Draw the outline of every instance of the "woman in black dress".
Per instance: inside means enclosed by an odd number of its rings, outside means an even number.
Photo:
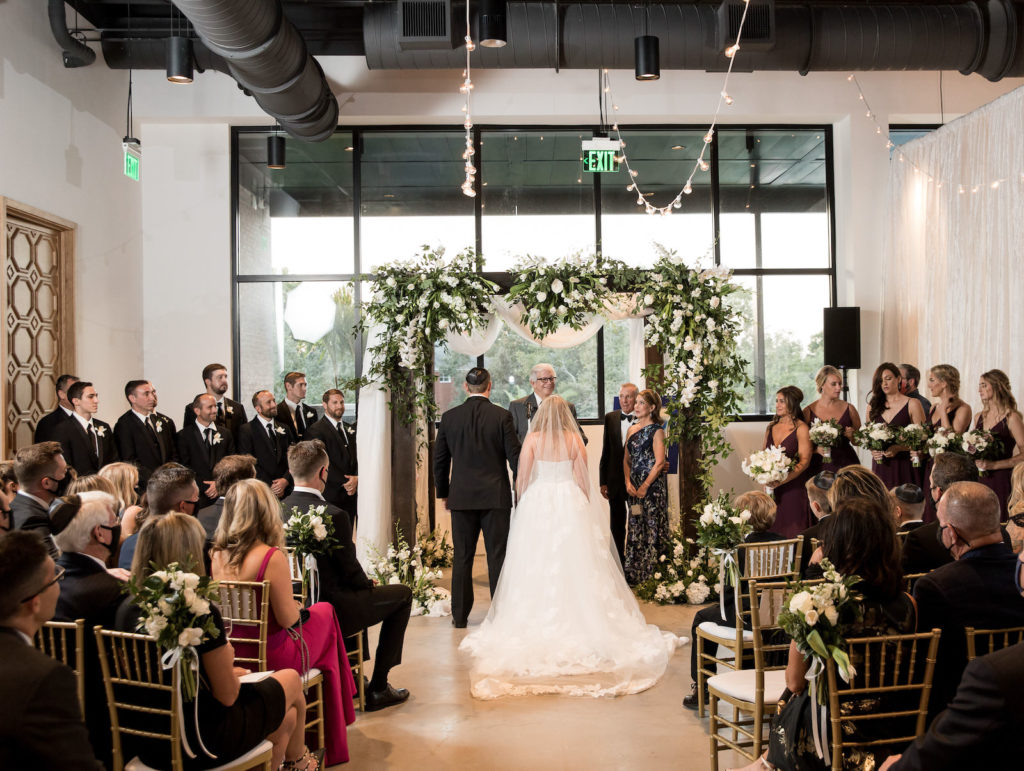
[[[886,362],[879,366],[874,373],[869,401],[869,422],[874,423],[883,423],[894,429],[902,428],[912,423],[923,423],[925,419],[923,408],[919,400],[907,396],[899,392],[900,372],[895,364]],[[894,445],[882,451],[871,451],[873,460],[872,469],[881,479],[888,490],[906,483],[920,483],[919,474],[912,464],[908,448],[901,445]]]
[[[818,372],[814,380],[820,397],[803,409],[803,420],[811,427],[815,419],[825,422],[832,419],[836,420],[843,429],[843,433],[838,442],[831,450],[831,460],[826,463],[823,459],[825,448],[815,446],[810,469],[812,476],[823,470],[835,472],[846,466],[859,463],[856,451],[850,443],[853,433],[861,427],[861,419],[855,407],[840,398],[842,387],[842,374],[838,369],[830,365],[825,365]]]
[[[1005,373],[995,368],[981,375],[979,385],[979,394],[983,406],[977,417],[975,428],[987,430],[1000,439],[1003,448],[998,458],[975,461],[982,474],[979,481],[992,489],[999,499],[1001,508],[1001,521],[1006,521],[1008,514],[1008,501],[1011,485],[1010,479],[1013,467],[1024,460],[1024,422],[1010,387],[1010,382]]]

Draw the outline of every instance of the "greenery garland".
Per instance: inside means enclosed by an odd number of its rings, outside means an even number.
[[[565,325],[577,331],[589,323],[593,314],[600,312],[612,295],[609,279],[622,271],[625,265],[598,256],[588,257],[575,255],[550,263],[542,259],[528,257],[515,265],[512,272],[516,279],[507,296],[509,304],[522,303],[521,323],[538,339],[542,339]]]

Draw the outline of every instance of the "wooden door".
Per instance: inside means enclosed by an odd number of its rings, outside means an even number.
[[[0,196],[0,230],[4,234],[0,246],[0,263],[3,267],[3,290],[0,294],[0,316],[4,321],[4,331],[0,341],[0,360],[4,363],[0,379],[0,403],[2,407],[0,438],[0,457],[11,457],[20,448],[32,443],[33,429],[40,418],[56,407],[55,380],[63,372],[73,372],[75,364],[74,331],[74,284],[73,275],[76,224]]]

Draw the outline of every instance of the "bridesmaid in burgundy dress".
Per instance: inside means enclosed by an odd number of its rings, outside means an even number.
[[[934,428],[942,427],[957,433],[962,433],[970,428],[972,413],[970,406],[959,397],[960,379],[959,371],[951,365],[941,364],[929,369],[927,381],[932,403],[927,422]],[[923,521],[928,523],[936,520],[936,507],[929,490],[925,496],[925,506]],[[921,453],[925,459],[921,488],[927,491],[930,486],[930,478],[933,461],[929,454]]]
[[[984,472],[979,481],[993,490],[999,498],[1001,507],[1001,521],[1006,521],[1008,500],[1011,488],[1011,476],[1013,467],[1024,460],[1024,422],[1011,391],[1008,376],[1000,370],[994,369],[982,374],[979,384],[979,393],[983,406],[977,417],[975,428],[984,428],[1002,441],[1002,450],[998,459],[976,461],[979,470]]]
[[[842,374],[838,369],[830,365],[825,365],[818,372],[815,378],[819,398],[806,407],[803,412],[803,419],[810,427],[816,419],[823,421],[835,419],[844,430],[844,434],[831,450],[831,462],[824,462],[824,448],[814,446],[814,453],[811,460],[809,475],[813,476],[824,469],[835,472],[842,468],[859,462],[856,452],[850,443],[853,432],[862,426],[856,407],[839,398],[842,388]]]
[[[781,447],[787,456],[797,462],[785,480],[770,486],[774,488],[773,493],[777,506],[774,530],[785,538],[793,538],[811,525],[811,514],[805,486],[807,480],[812,450],[807,423],[802,419],[800,406],[803,396],[802,391],[794,386],[784,386],[776,395],[776,414],[766,429],[764,448],[774,445]]]
[[[925,417],[920,401],[906,396],[899,391],[900,373],[895,364],[887,362],[879,366],[874,373],[872,384],[872,393],[869,399],[869,420],[873,423],[886,423],[892,428],[901,428],[913,423],[924,423]],[[905,446],[894,445],[883,451],[872,451],[872,471],[878,475],[888,490],[906,483],[919,484],[919,470],[913,468],[909,452]]]

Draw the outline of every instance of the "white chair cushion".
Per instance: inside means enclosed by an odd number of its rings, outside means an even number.
[[[303,682],[307,685],[314,684],[322,679],[322,672],[317,668],[311,668],[303,677]]]
[[[755,698],[755,669],[746,670],[730,671],[710,677],[707,682],[708,687],[721,694],[737,700],[753,702]],[[772,703],[778,701],[785,689],[785,670],[772,670],[764,672],[764,703]]]
[[[736,631],[734,626],[727,626],[708,621],[698,625],[698,630],[704,633],[704,637],[709,637],[714,639],[729,642],[735,642]],[[747,642],[753,642],[753,632],[745,630],[742,633],[742,639]]]
[[[247,753],[234,759],[227,763],[208,770],[211,771],[229,771],[230,769],[247,768],[254,762],[254,759],[266,752],[272,751],[273,745],[269,740],[265,740],[259,744]],[[136,756],[125,765],[125,771],[159,771],[146,765]]]

